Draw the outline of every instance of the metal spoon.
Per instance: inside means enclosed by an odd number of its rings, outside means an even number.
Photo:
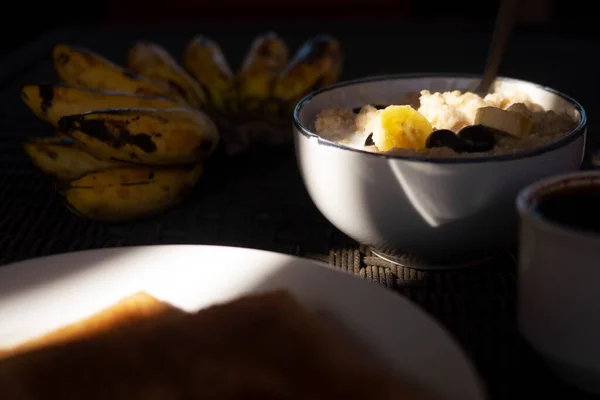
[[[498,14],[496,19],[494,31],[486,64],[482,79],[476,90],[476,93],[487,94],[491,85],[495,80],[503,54],[514,24],[516,10],[517,0],[502,0],[500,5]]]

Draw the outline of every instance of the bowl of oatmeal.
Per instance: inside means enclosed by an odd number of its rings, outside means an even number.
[[[508,78],[498,78],[486,96],[474,93],[480,78],[475,75],[450,76],[420,74],[369,78],[337,84],[310,94],[297,105],[294,114],[294,130],[297,161],[308,193],[322,214],[337,228],[360,243],[371,247],[375,253],[389,260],[424,267],[444,267],[473,262],[516,243],[518,217],[513,205],[518,190],[537,180],[551,175],[578,170],[583,158],[586,134],[586,113],[579,103],[566,95],[534,83]]]

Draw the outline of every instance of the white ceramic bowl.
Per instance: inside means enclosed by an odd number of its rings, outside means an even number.
[[[539,179],[556,174],[579,170],[583,158],[586,135],[586,115],[581,105],[569,97],[554,90],[530,82],[500,77],[493,86],[496,92],[518,90],[529,94],[532,100],[548,110],[567,111],[579,115],[580,122],[574,131],[557,141],[535,149],[512,154],[489,157],[457,158],[435,158],[381,155],[350,148],[321,138],[313,131],[314,121],[318,112],[324,108],[339,107],[354,108],[369,104],[400,104],[407,93],[427,89],[431,91],[446,91],[455,89],[474,90],[479,81],[478,76],[430,75],[421,74],[369,78],[337,84],[310,94],[297,104],[294,114],[294,131],[297,161],[308,193],[322,214],[337,228],[352,238],[393,259],[405,254],[433,265],[446,265],[457,260],[469,260],[516,243],[518,218],[513,201],[519,190]]]

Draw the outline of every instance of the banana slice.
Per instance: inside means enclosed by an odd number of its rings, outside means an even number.
[[[417,150],[425,148],[427,139],[433,130],[432,126],[425,117],[410,106],[405,106],[391,105],[380,111],[381,122],[379,128],[374,130],[372,139],[376,146],[381,151],[387,151],[396,148],[415,149]]]
[[[521,139],[525,137],[531,133],[532,125],[532,121],[526,116],[519,112],[504,110],[494,107],[482,107],[477,110],[474,125],[482,125],[490,129],[499,134],[509,135],[510,136]]]

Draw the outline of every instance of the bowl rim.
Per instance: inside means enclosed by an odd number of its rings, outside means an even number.
[[[587,115],[582,105],[571,97],[559,91],[543,85],[520,79],[503,76],[497,76],[496,81],[520,83],[530,85],[538,89],[557,95],[572,105],[580,115],[580,122],[571,132],[559,139],[538,147],[513,153],[476,157],[435,157],[385,154],[354,148],[331,141],[320,136],[308,128],[300,122],[299,114],[303,107],[317,95],[349,86],[379,81],[402,80],[421,78],[480,78],[480,74],[468,73],[459,74],[453,73],[407,73],[403,74],[380,75],[344,81],[313,91],[300,100],[294,108],[293,117],[293,125],[296,131],[308,138],[314,138],[318,139],[318,144],[343,150],[360,153],[373,157],[388,159],[439,164],[469,164],[476,163],[510,161],[528,158],[543,154],[563,147],[585,134],[587,125]]]

